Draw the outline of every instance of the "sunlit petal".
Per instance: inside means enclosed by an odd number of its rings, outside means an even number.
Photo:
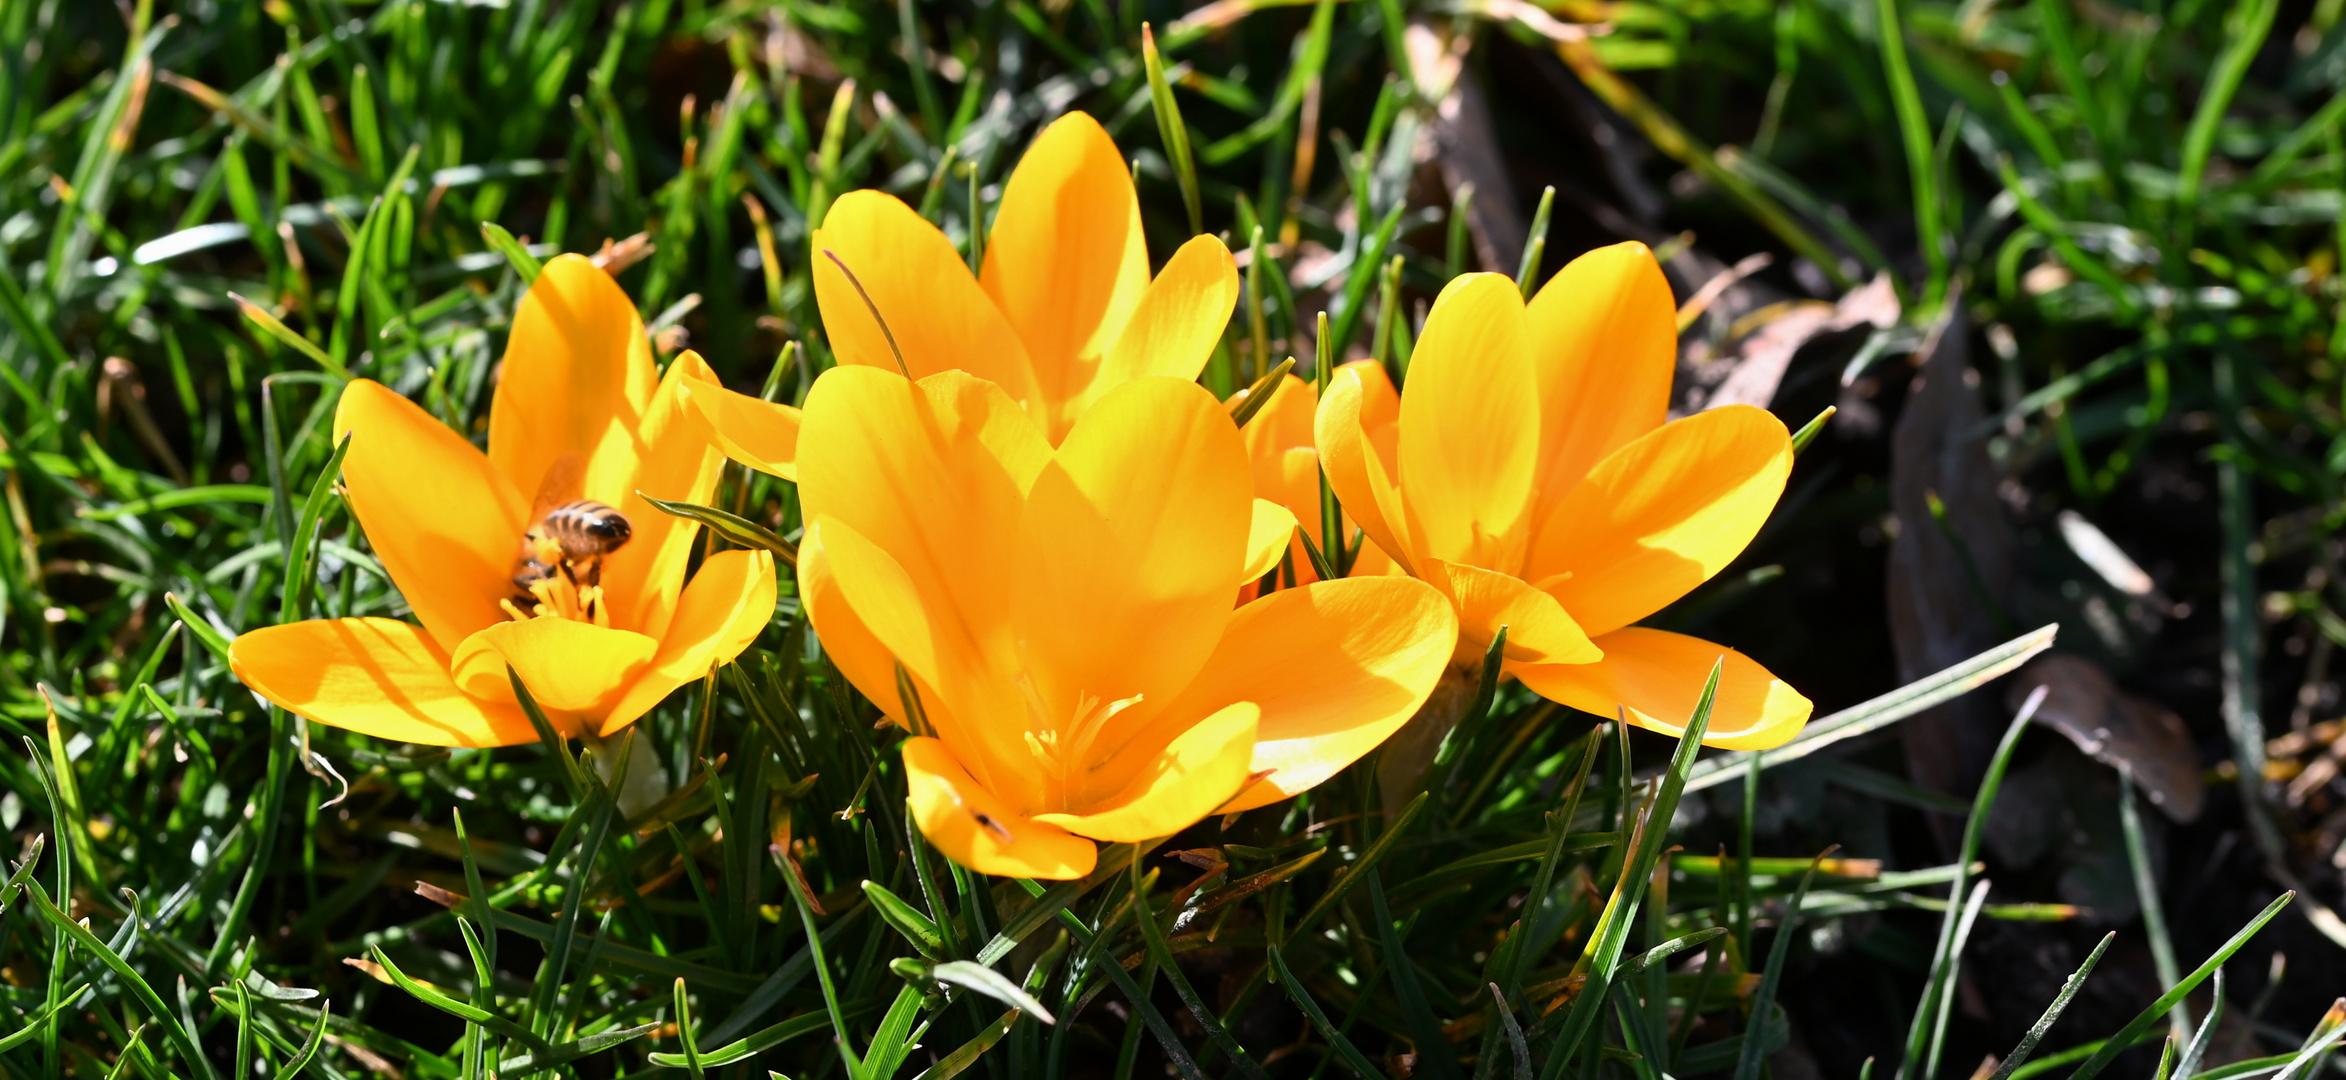
[[[824,326],[839,362],[897,372],[896,352],[889,347],[890,332],[913,378],[960,369],[1004,387],[1014,400],[1028,401],[1034,393],[1026,351],[1016,332],[970,274],[965,262],[942,232],[892,195],[866,190],[846,193],[834,202],[813,238],[815,291]],[[836,254],[862,285],[869,304],[826,253]],[[875,306],[888,331],[871,314]]]
[[[1607,456],[1573,492],[1553,506],[1529,559],[1533,581],[1556,597],[1592,635],[1600,636],[1658,611],[1725,567],[1751,542],[1781,496],[1792,462],[1789,434],[1782,423],[1767,411],[1737,404],[1705,411],[1658,428]]]
[[[1514,672],[1527,686],[1544,697],[1599,716],[1610,717],[1625,705],[1632,724],[1669,735],[1679,735],[1691,717],[1714,664],[1725,661],[1720,688],[1703,744],[1737,750],[1768,749],[1787,743],[1809,719],[1813,708],[1810,701],[1755,662],[1735,651],[1689,636],[1632,626],[1595,639],[1605,658],[1593,664],[1526,666]]]
[[[336,417],[336,435],[350,435],[351,445],[341,470],[348,501],[385,569],[440,650],[448,653],[478,629],[506,619],[497,602],[518,592],[512,583],[526,523],[527,502],[471,443],[412,403],[371,380],[357,380],[345,387]]]
[[[1007,670],[1010,551],[1022,509],[1021,492],[1050,452],[1039,433],[999,388],[959,373],[934,376],[916,385],[890,373],[862,367],[840,367],[822,375],[809,395],[800,445],[800,496],[808,520],[828,515],[847,525],[898,561],[918,592],[938,604],[931,617],[1001,670]]]
[[[714,380],[701,381],[688,373],[684,396],[709,425],[711,435],[726,456],[749,467],[791,481],[796,481],[796,456],[801,417],[800,409],[727,390]]]
[[[570,736],[596,730],[627,687],[632,684],[656,654],[658,642],[644,635],[562,618],[539,618],[495,624],[471,636],[453,653],[451,668],[457,685],[470,695],[489,701],[515,702],[508,665],[559,730]]]
[[[1449,602],[1424,583],[1404,577],[1347,579],[1277,592],[1238,610],[1201,675],[1164,711],[1167,717],[1193,716],[1250,700],[1263,710],[1250,771],[1262,777],[1223,810],[1232,812],[1266,804],[1310,789],[1369,752],[1402,726],[1425,700],[1450,660],[1458,626]]]
[[[1059,118],[1039,133],[1006,182],[986,248],[980,281],[1018,335],[1033,366],[1037,389],[1055,417],[1048,432],[1056,442],[1073,418],[1056,405],[1072,400],[1091,384],[1102,357],[1127,322],[1149,284],[1149,267],[1136,194],[1125,158],[1096,120],[1076,111]]]
[[[522,711],[510,704],[484,700],[463,693],[450,675],[448,657],[421,628],[391,619],[366,618],[307,621],[260,629],[240,635],[231,643],[230,660],[237,677],[269,700],[306,719],[384,739],[441,746],[496,746],[535,742],[538,737]]]
[[[688,350],[672,360],[645,414],[636,439],[635,469],[614,479],[614,488],[588,488],[587,496],[619,509],[631,524],[631,540],[603,560],[601,579],[612,625],[658,638],[666,635],[700,527],[696,522],[659,511],[644,496],[704,505],[714,495],[724,458],[700,412],[684,400],[684,384],[690,379],[713,385],[715,377],[698,354]]]
[[[1541,469],[1538,488],[1545,499],[1561,498],[1609,453],[1664,423],[1677,358],[1676,305],[1669,283],[1645,244],[1627,242],[1593,250],[1575,259],[1537,292],[1525,312],[1541,411]]]
[[[683,591],[671,621],[651,661],[603,718],[600,734],[607,736],[630,724],[678,688],[706,676],[718,666],[736,658],[772,619],[778,591],[773,557],[770,552],[733,550],[709,555]]]
[[[1078,408],[1067,416],[1069,422],[1099,396],[1135,377],[1162,374],[1185,380],[1196,380],[1221,338],[1234,309],[1238,293],[1238,276],[1233,257],[1216,237],[1199,235],[1182,246],[1149,285],[1114,339],[1089,387],[1078,397]]]
[[[819,520],[807,528],[798,547],[797,574],[800,601],[818,636],[824,654],[864,696],[902,726],[910,727],[898,700],[894,678],[896,662],[893,654],[862,621],[846,598],[832,567],[828,549]],[[934,701],[928,704],[932,711],[938,706]]]
[[[1433,559],[1419,561],[1425,580],[1451,600],[1459,613],[1460,633],[1457,661],[1479,666],[1502,625],[1508,629],[1504,657],[1510,664],[1576,664],[1593,662],[1603,655],[1563,606],[1551,596],[1514,577],[1491,570]]]
[[[820,571],[855,621],[845,629],[851,653],[863,649],[851,636],[868,632],[877,653],[853,656],[859,688],[901,724],[910,720],[894,677],[899,663],[913,679],[933,729],[993,792],[1027,806],[1040,802],[1041,792],[1022,738],[1024,711],[1012,685],[989,663],[984,644],[966,623],[940,616],[946,606],[920,586],[893,555],[836,518],[823,516],[808,526],[807,543],[818,550]],[[829,639],[833,625],[819,620],[816,628]],[[825,609],[815,615],[822,620],[833,612]]]
[[[1218,638],[1243,567],[1252,516],[1251,482],[1241,441],[1218,402],[1196,383],[1146,376],[1109,393],[1082,419],[1032,487],[1018,533],[1010,603],[1010,630],[1046,721],[1067,722],[1085,711],[1084,700],[1164,699],[1189,681]]]
[[[607,273],[582,256],[567,253],[548,261],[516,311],[490,412],[489,459],[526,500],[568,501],[587,487],[612,487],[635,469],[636,435],[654,392],[657,378],[643,324],[632,302]]]
[[[1073,879],[1090,873],[1098,858],[1095,845],[1054,825],[1027,819],[977,783],[945,744],[934,738],[906,738],[902,748],[910,807],[924,837],[955,862],[982,873],[1040,879]]]
[[[1320,466],[1346,514],[1358,524],[1371,542],[1405,565],[1410,559],[1401,494],[1392,482],[1398,467],[1395,451],[1398,431],[1399,399],[1382,367],[1370,361],[1344,365],[1333,373],[1328,390],[1317,410],[1314,431]]]
[[[1253,582],[1278,568],[1283,555],[1287,554],[1297,528],[1296,518],[1287,508],[1258,497],[1253,503],[1253,511],[1247,543],[1246,567],[1240,577],[1240,583]]]
[[[1509,279],[1496,274],[1471,274],[1454,280],[1434,303],[1412,359],[1407,390],[1400,403],[1399,484],[1407,494],[1406,508],[1417,555],[1510,569],[1519,555],[1535,469],[1539,414],[1519,291]]]
[[[1256,741],[1260,708],[1252,702],[1237,702],[1198,721],[1151,757],[1144,771],[1122,791],[1088,812],[1037,814],[1033,820],[1058,826],[1071,832],[1105,842],[1139,842],[1172,835],[1212,813],[1246,784]]]

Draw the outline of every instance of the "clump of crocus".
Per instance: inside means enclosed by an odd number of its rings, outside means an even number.
[[[346,386],[336,416],[336,434],[350,439],[340,476],[351,510],[416,619],[348,618],[303,621],[244,633],[231,644],[232,668],[249,687],[292,712],[328,725],[389,739],[437,745],[494,746],[538,741],[511,682],[516,675],[559,733],[605,737],[632,723],[674,690],[738,655],[771,618],[777,593],[772,556],[764,551],[726,551],[709,556],[685,582],[697,524],[659,512],[643,496],[704,503],[714,490],[722,462],[702,418],[681,398],[681,382],[709,375],[699,356],[687,352],[657,374],[637,310],[608,274],[580,256],[562,256],[547,263],[517,311],[492,404],[486,453],[397,393],[366,379]]]
[[[1426,584],[1401,577],[1358,578],[1281,591],[1233,610],[1232,592],[1284,548],[1294,524],[1260,530],[1247,455],[1227,413],[1204,389],[1185,379],[1142,376],[1103,393],[1058,441],[1000,385],[952,370],[914,381],[866,365],[827,371],[807,397],[796,470],[808,525],[799,554],[800,595],[828,653],[856,687],[914,734],[902,746],[912,811],[924,834],[952,859],[981,872],[1044,878],[1079,877],[1094,868],[1097,842],[1135,842],[1167,836],[1207,816],[1264,805],[1309,789],[1374,748],[1415,713],[1447,665],[1458,630],[1450,606]]]
[[[1074,111],[1041,131],[1006,183],[975,275],[945,234],[891,194],[867,189],[848,193],[832,204],[812,239],[815,291],[824,326],[839,364],[899,371],[915,378],[959,369],[1002,386],[1055,446],[1093,403],[1132,379],[1159,374],[1192,381],[1203,370],[1234,309],[1239,287],[1234,260],[1218,238],[1199,235],[1183,245],[1152,279],[1136,193],[1128,167],[1112,140],[1089,115]],[[798,411],[711,386],[694,391],[733,458],[788,479],[795,475]]]
[[[1335,374],[1316,420],[1316,442],[1330,483],[1371,541],[1451,599],[1461,620],[1454,664],[1463,672],[1475,669],[1504,625],[1503,671],[1552,701],[1674,735],[1684,728],[1716,662],[1726,663],[1705,744],[1743,749],[1774,747],[1790,739],[1810,717],[1810,702],[1748,657],[1692,636],[1636,626],[1724,568],[1751,542],[1783,491],[1794,456],[1786,427],[1764,409],[1729,405],[1665,423],[1676,349],[1675,311],[1667,281],[1643,244],[1603,248],[1571,262],[1526,305],[1512,280],[1477,273],[1453,280],[1433,305],[1400,394],[1375,363],[1350,363]]]

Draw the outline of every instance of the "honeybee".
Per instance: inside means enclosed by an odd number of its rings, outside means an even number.
[[[598,585],[602,558],[623,546],[632,538],[632,526],[619,510],[597,501],[580,499],[560,504],[544,512],[524,534],[518,569],[512,581],[526,596],[533,582],[550,580],[559,573],[576,586],[587,587]]]

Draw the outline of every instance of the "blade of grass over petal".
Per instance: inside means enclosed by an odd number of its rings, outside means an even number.
[[[1541,1078],[1555,1080],[1571,1060],[1576,1057],[1610,1001],[1609,986],[1665,840],[1667,825],[1675,812],[1711,718],[1725,664],[1724,656],[1714,666],[1680,737],[1668,770],[1656,780],[1613,893],[1607,901],[1573,973],[1587,979],[1572,1001]]]
[[[2057,623],[2040,628],[1899,689],[1809,723],[1786,745],[1766,751],[1771,762],[1781,764],[1804,757],[1835,743],[1875,731],[1979,687],[2019,667],[2029,659],[2049,648],[2058,629]],[[1745,765],[1749,751],[1715,756],[1697,764],[1687,780],[1687,790],[1700,790],[1733,780]]]

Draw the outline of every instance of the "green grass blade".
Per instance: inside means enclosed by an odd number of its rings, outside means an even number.
[[[2029,1059],[2036,1047],[2059,1019],[2117,935],[2114,931],[2106,934],[2089,956],[2065,982],[2055,999],[1991,1076],[1988,1080],[2009,1080]],[[2220,988],[2220,970],[2218,976]]]
[[[2134,1045],[2180,1001],[2224,964],[2273,918],[2296,897],[2295,891],[2289,891],[2276,898],[2221,946],[2199,967],[2177,984],[2110,1038],[2070,1076],[2068,1080],[2088,1080],[2097,1075],[2120,1053]]]
[[[1770,763],[1782,765],[1841,741],[1875,731],[1984,685],[2013,670],[2051,646],[2059,625],[2044,626],[1906,686],[1810,723],[1787,745],[1766,751]],[[1687,790],[1700,790],[1733,780],[1747,767],[1750,751],[1715,756],[1697,764],[1688,777]]]
[[[1267,960],[1279,983],[1320,1034],[1361,1080],[1384,1080],[1385,1073],[1366,1057],[1329,1019],[1317,1002],[1291,972],[1280,949],[1274,945],[1266,950]]]

